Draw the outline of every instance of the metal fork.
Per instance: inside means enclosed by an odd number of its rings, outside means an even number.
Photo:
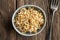
[[[57,10],[58,10],[58,4],[59,6],[58,1],[59,0],[51,0],[51,4],[50,8],[52,11],[51,15],[52,14],[51,20],[50,29],[50,33],[49,40],[52,40],[52,38],[53,26],[54,15]]]

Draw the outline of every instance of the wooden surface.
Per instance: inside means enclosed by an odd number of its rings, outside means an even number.
[[[50,17],[50,11],[49,6],[50,8],[49,4],[49,0],[0,0],[0,40],[46,40],[47,32],[49,27]],[[47,18],[47,23],[45,28],[42,32],[37,35],[31,37],[27,37],[20,35],[16,32],[12,26],[11,19],[12,15],[17,8],[23,5],[27,5],[25,4],[31,4],[36,5],[40,7],[46,12]],[[55,14],[55,15],[53,27],[53,31],[52,40],[60,40],[60,6],[58,10]],[[60,3],[60,2],[59,1],[59,3]]]

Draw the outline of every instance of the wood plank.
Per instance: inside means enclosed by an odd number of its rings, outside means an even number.
[[[5,28],[3,27],[5,27],[3,18],[1,14],[0,15],[0,40],[6,40],[7,38],[7,33]]]
[[[0,3],[0,39],[3,40],[47,40],[45,39],[46,37],[47,32],[50,22],[51,22],[50,19],[51,16],[50,15],[49,5],[48,2],[50,0],[17,0],[17,4],[16,5],[16,0],[1,0]],[[47,18],[47,24],[44,30],[39,34],[35,36],[29,37],[27,37],[20,35],[17,33],[16,32],[13,28],[11,23],[11,19],[12,15],[16,8],[17,5],[17,8],[23,5],[27,5],[25,4],[32,4],[42,7],[40,8],[44,8],[42,9],[46,12]],[[54,22],[53,29],[53,39],[51,40],[60,40],[60,6],[59,9],[56,13],[55,16],[54,20],[55,18]],[[2,16],[1,17],[1,15],[2,15]]]
[[[14,29],[12,29],[10,33],[10,40],[16,40],[16,33]]]
[[[17,0],[17,8],[23,5],[32,4],[33,4],[33,1],[31,0]],[[19,34],[17,36],[17,40],[36,40],[36,38],[37,36],[30,37],[20,36],[22,35],[18,36]]]
[[[57,12],[55,13],[54,23],[53,23],[54,25],[53,25],[53,40],[60,40],[60,7],[58,8]],[[59,5],[60,6],[60,5]]]
[[[60,40],[60,0],[59,1],[59,6],[58,11],[59,9],[58,13],[59,17],[58,18],[58,40]]]
[[[59,24],[60,24],[60,21],[59,20],[60,20],[59,16],[60,17],[60,7],[58,8],[57,12],[55,13],[54,23],[53,23],[53,35],[52,35],[52,40],[60,40],[60,30],[59,29],[60,29],[60,25]],[[51,21],[51,13],[49,9],[49,26]],[[58,1],[58,0],[57,0]],[[60,5],[59,6],[60,6]]]
[[[52,40],[60,40],[60,7],[58,9],[55,14],[54,18],[53,27],[53,31]],[[60,1],[59,2],[59,6],[60,6]],[[58,1],[59,0],[57,0],[57,1]]]
[[[4,21],[4,24],[5,24],[4,29],[6,29],[7,33],[8,36],[7,36],[7,39],[6,40],[16,40],[16,32],[14,30],[12,30],[14,28],[12,27],[11,18],[12,18],[12,15],[14,12],[16,8],[16,0],[0,0],[0,11]],[[1,26],[1,29],[3,26]],[[0,30],[1,32],[2,30]],[[3,33],[1,35],[3,35]],[[1,19],[0,19],[1,20]],[[1,22],[0,22],[1,23]],[[2,25],[3,25],[3,24]],[[13,31],[13,32],[12,31]],[[13,35],[14,34],[14,35]],[[12,36],[11,36],[12,35]]]
[[[49,10],[48,7],[49,9],[48,0],[37,0],[33,3],[38,6],[39,6],[46,12],[47,18],[48,20],[49,18],[48,19],[49,15],[48,17],[49,12],[48,14]],[[48,21],[47,19],[47,24],[45,28],[41,33],[37,35],[37,40],[45,40],[46,38],[46,32],[48,28]]]
[[[43,9],[46,13],[47,14],[47,19],[48,19],[48,12],[47,12],[49,9],[48,8],[49,5],[48,5],[48,0],[17,0],[17,8],[23,5],[32,4],[32,5],[36,5],[39,6],[44,9]],[[48,22],[47,22],[46,28],[39,34],[35,36],[32,36],[32,37],[25,37],[25,36],[22,36],[21,35],[19,36],[19,34],[17,35],[17,40],[24,40],[25,39],[25,40],[45,40],[46,32],[48,28]],[[47,20],[48,21],[48,20]]]

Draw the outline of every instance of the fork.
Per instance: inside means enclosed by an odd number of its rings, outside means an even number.
[[[59,4],[58,3],[59,0],[51,0],[51,3],[50,8],[52,11],[52,13],[50,14],[52,14],[50,27],[50,33],[49,40],[52,40],[52,38],[53,26],[54,15],[55,13],[58,9]]]

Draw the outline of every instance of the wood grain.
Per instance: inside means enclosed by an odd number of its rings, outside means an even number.
[[[53,24],[53,40],[60,40],[60,7],[58,8],[57,12],[55,13],[55,18],[54,19],[56,19],[54,20],[54,24]],[[59,1],[60,2],[60,1]],[[60,6],[60,5],[59,6]]]
[[[17,0],[17,8],[23,5],[33,4],[32,0]],[[21,35],[19,37],[17,34],[17,40],[36,40],[36,38],[37,36],[30,37],[26,37]]]
[[[6,29],[3,27],[5,27],[3,18],[1,14],[0,15],[0,40],[6,40],[7,36]]]
[[[43,8],[47,15],[48,16],[48,12],[45,10],[49,10],[47,9],[48,7],[48,0],[43,1],[45,0],[32,0],[34,1],[30,0],[17,0],[17,8],[23,5],[36,5],[41,7],[42,8]],[[17,39],[20,40],[18,39],[25,40],[23,39],[28,40],[45,40],[45,36],[48,24],[47,24],[45,29],[39,34],[35,36],[31,37],[28,37],[18,36]],[[44,3],[45,2],[47,3]],[[45,6],[46,6],[46,7],[45,8]],[[48,18],[49,17],[47,17],[47,18]]]
[[[16,8],[16,0],[0,0],[0,14],[1,14],[3,18],[2,19],[4,20],[4,24],[0,24],[1,26],[0,27],[1,27],[0,31],[2,31],[1,34],[2,36],[3,34],[2,39],[7,40],[16,40],[16,33],[13,29],[13,32],[11,32],[13,28],[12,25],[11,21],[12,15]],[[8,33],[6,35],[7,35],[7,39],[4,39],[5,35],[4,34],[4,32]],[[1,18],[0,19],[2,22]],[[1,22],[0,21],[0,23],[1,23]],[[4,26],[4,25],[5,25],[6,26]],[[3,29],[4,28],[4,31]],[[5,30],[6,30],[6,31],[5,32]],[[12,36],[11,37],[11,35],[12,35]]]
[[[47,38],[48,38],[47,36],[49,36],[47,35],[49,32],[48,31],[51,20],[50,17],[52,16],[50,14],[52,13],[50,12],[50,5],[49,2],[50,0],[0,0],[0,40],[48,40]],[[11,18],[12,18],[12,15],[14,12],[18,7],[21,7],[22,5],[36,5],[40,7],[46,12],[47,22],[46,26],[44,29],[41,33],[39,33],[39,34],[31,37],[26,37],[18,34],[19,34],[14,30],[14,28],[12,27]],[[53,23],[53,35],[52,36],[53,37],[52,40],[60,40],[60,7],[59,7],[58,11],[55,13],[55,17],[54,17],[54,23]],[[59,2],[60,3],[60,1]],[[60,6],[60,5],[59,6]]]

